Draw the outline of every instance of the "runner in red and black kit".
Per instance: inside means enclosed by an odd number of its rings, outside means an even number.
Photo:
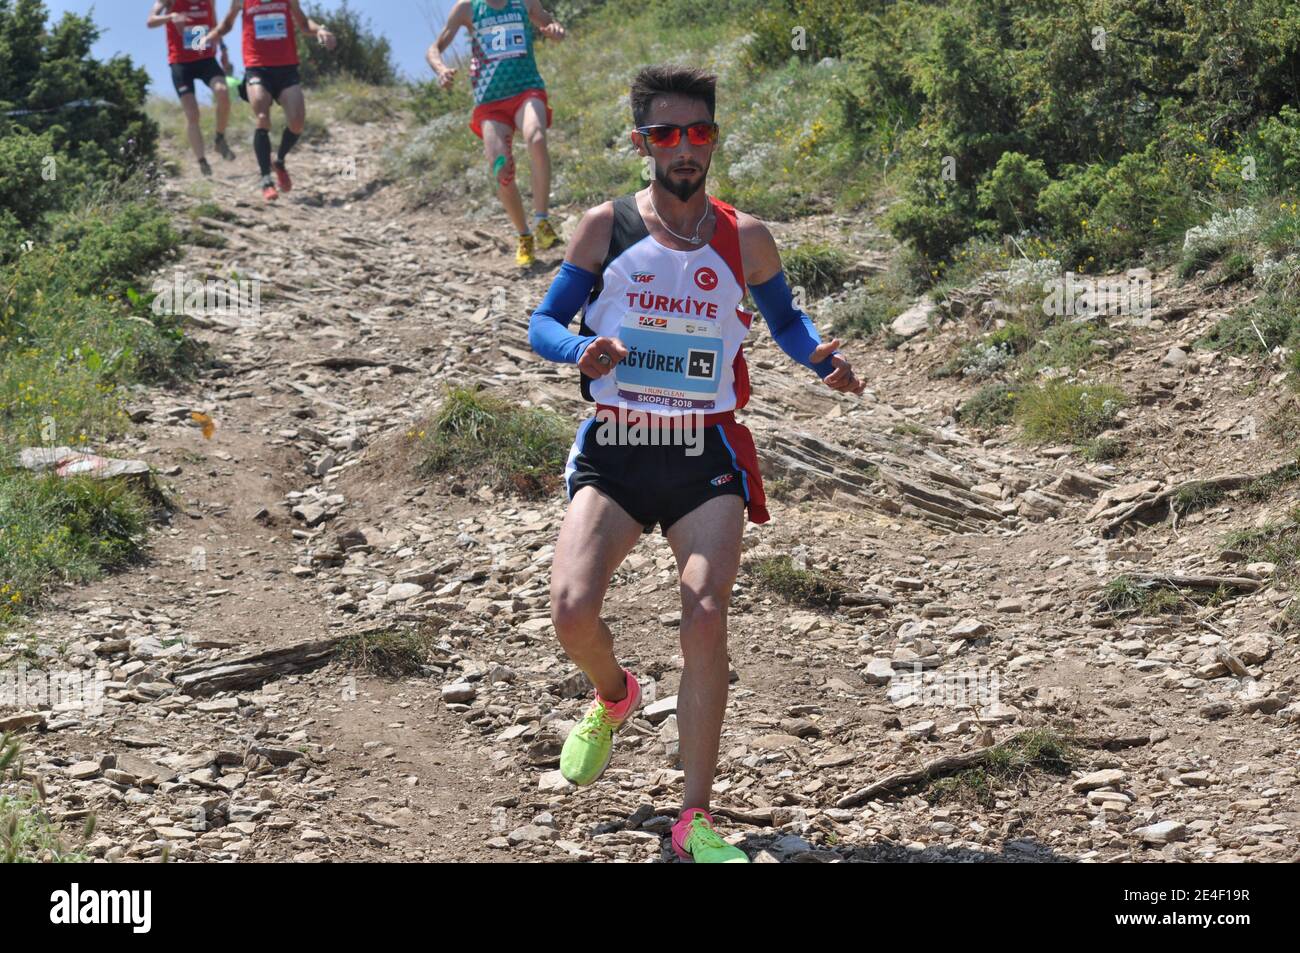
[[[338,41],[329,30],[308,18],[302,11],[299,0],[233,0],[230,10],[220,24],[203,39],[210,46],[232,31],[236,17],[243,13],[243,55],[247,93],[258,123],[253,145],[259,164],[264,199],[269,202],[277,199],[279,192],[291,192],[292,184],[284,160],[300,137],[305,124],[306,107],[300,79],[296,37],[297,29],[316,38],[328,49],[333,49]],[[287,126],[282,135],[277,156],[273,164],[271,156],[271,106],[278,101],[285,114]]]
[[[147,22],[148,28],[165,27],[172,79],[187,121],[187,135],[203,175],[210,176],[212,171],[205,154],[196,89],[197,82],[207,83],[212,92],[217,110],[215,147],[220,155],[228,161],[236,158],[226,142],[225,133],[229,120],[231,104],[225,77],[230,70],[229,52],[221,44],[222,62],[218,65],[215,46],[202,47],[198,45],[216,23],[215,0],[156,0]]]

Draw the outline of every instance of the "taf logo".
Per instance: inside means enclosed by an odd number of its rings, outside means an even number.
[[[699,288],[705,291],[712,291],[718,286],[718,277],[715,271],[708,267],[701,267],[695,274],[694,278],[695,282]]]
[[[713,478],[710,482],[714,487],[725,485],[731,482],[735,474],[727,473]]]
[[[654,274],[638,272],[631,275],[631,281],[638,283],[649,283],[653,281],[655,277]]]

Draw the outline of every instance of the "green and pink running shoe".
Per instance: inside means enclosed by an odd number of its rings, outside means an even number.
[[[597,692],[595,702],[583,718],[568,735],[561,753],[560,768],[563,776],[572,783],[580,786],[592,784],[602,775],[611,760],[613,737],[632,715],[640,702],[641,690],[639,683],[633,674],[625,670],[627,693],[625,698],[617,702],[604,701]]]
[[[743,851],[723,840],[714,828],[712,816],[704,810],[696,808],[684,811],[672,828],[672,847],[681,860],[692,860],[697,863],[749,863],[749,859]]]

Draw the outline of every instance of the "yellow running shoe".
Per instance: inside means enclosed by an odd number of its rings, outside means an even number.
[[[518,245],[516,257],[516,262],[519,267],[524,268],[532,266],[535,261],[534,244],[534,235],[530,233],[525,235],[520,235],[518,239]]]
[[[538,247],[544,250],[561,243],[562,239],[548,218],[536,220],[534,228]]]

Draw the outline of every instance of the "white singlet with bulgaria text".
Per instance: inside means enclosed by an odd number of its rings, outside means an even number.
[[[729,412],[743,406],[748,397],[748,376],[741,350],[753,316],[740,308],[745,293],[735,212],[731,207],[710,197],[716,216],[715,234],[708,244],[691,252],[666,248],[647,233],[606,264],[598,296],[586,306],[583,324],[598,336],[619,337],[629,354],[611,373],[590,383],[590,395],[597,403],[664,415]]]

